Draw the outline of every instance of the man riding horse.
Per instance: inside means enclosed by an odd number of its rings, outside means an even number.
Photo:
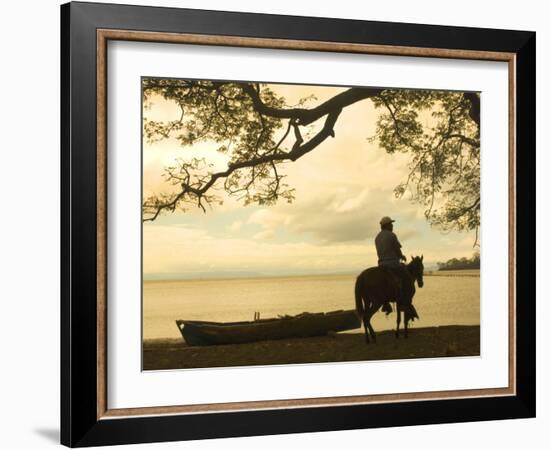
[[[416,291],[415,286],[415,281],[419,288],[423,287],[423,256],[412,256],[410,261],[407,265],[400,263],[407,260],[401,250],[401,245],[393,231],[393,220],[389,217],[384,217],[380,220],[381,230],[375,239],[375,243],[378,255],[378,266],[365,269],[357,277],[354,290],[357,314],[362,319],[365,329],[365,342],[370,343],[369,335],[376,342],[376,334],[371,323],[372,316],[380,309],[388,314],[393,310],[389,302],[396,302],[397,309],[396,322],[396,337],[399,337],[399,330],[401,319],[401,312],[404,312],[405,324],[405,337],[408,337],[408,322],[419,318],[412,301]]]
[[[394,220],[385,215],[380,221],[381,230],[375,238],[375,244],[378,257],[378,266],[386,269],[388,275],[393,281],[397,292],[401,292],[403,288],[405,277],[407,277],[406,266],[400,261],[406,261],[406,257],[401,250],[402,246],[393,230],[393,226]],[[382,311],[389,315],[392,311],[392,307],[387,300],[382,307]],[[396,298],[395,301],[400,300]]]

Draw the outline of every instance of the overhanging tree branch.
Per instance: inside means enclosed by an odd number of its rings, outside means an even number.
[[[423,202],[431,222],[474,230],[479,224],[479,203],[473,202],[479,194],[479,144],[480,96],[476,93],[467,93],[371,88],[350,88],[313,107],[306,107],[313,96],[303,98],[292,107],[267,84],[158,79],[144,79],[143,97],[151,104],[156,94],[179,105],[186,114],[177,120],[165,123],[150,121],[144,127],[148,140],[172,138],[179,140],[182,147],[188,148],[201,141],[220,145],[215,150],[230,157],[225,170],[211,171],[202,159],[182,160],[179,166],[166,171],[165,178],[176,190],[150,197],[143,202],[144,221],[154,221],[162,211],[171,211],[189,204],[202,208],[216,200],[215,191],[220,188],[248,203],[271,204],[279,198],[293,199],[293,191],[283,181],[278,164],[299,159],[319,146],[330,136],[334,137],[334,127],[343,109],[362,100],[371,99],[375,108],[385,107],[389,114],[378,114],[376,138],[380,147],[390,153],[400,152],[411,155],[410,170],[406,183],[396,187],[396,195],[402,195],[410,182],[414,182],[415,193],[413,200]],[[472,209],[457,218],[456,213],[463,205],[473,205]],[[426,126],[426,110],[432,117]],[[324,118],[323,126],[311,127]],[[443,204],[436,202],[436,193]],[[220,180],[225,180],[221,186],[216,183]]]
[[[335,96],[316,107],[311,109],[301,108],[292,108],[288,109],[282,108],[276,108],[266,105],[261,99],[260,95],[251,84],[242,84],[243,91],[249,95],[252,100],[255,110],[261,114],[282,119],[294,119],[296,124],[300,126],[306,126],[314,122],[333,111],[340,110],[359,101],[379,95],[384,90],[379,88],[351,88]]]
[[[154,221],[163,210],[173,210],[177,207],[179,202],[194,199],[203,210],[205,209],[202,203],[208,190],[212,188],[219,179],[226,178],[233,174],[237,170],[241,169],[258,167],[264,164],[270,164],[274,167],[273,163],[285,161],[295,161],[314,149],[329,137],[335,137],[333,128],[341,112],[340,108],[328,114],[323,127],[315,136],[308,141],[304,143],[298,130],[297,132],[300,138],[296,140],[295,144],[290,152],[283,152],[277,151],[246,160],[230,163],[226,170],[214,173],[210,175],[209,179],[198,187],[193,186],[190,182],[190,176],[186,177],[181,184],[181,191],[174,195],[169,201],[159,202],[150,200],[145,202],[143,206],[145,210],[152,212],[151,216],[143,219],[143,221]],[[275,168],[275,176],[278,181],[280,178]],[[296,125],[294,129],[299,129]],[[175,178],[171,174],[170,178]]]

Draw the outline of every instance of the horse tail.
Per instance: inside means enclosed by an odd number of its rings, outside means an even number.
[[[362,317],[364,312],[363,297],[362,299],[361,288],[361,276],[362,275],[358,276],[355,285],[355,292],[356,310],[359,316]]]

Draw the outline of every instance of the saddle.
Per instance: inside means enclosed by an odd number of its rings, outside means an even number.
[[[393,267],[387,266],[378,266],[386,275],[391,281],[397,291],[400,292],[403,286],[403,278],[404,272],[403,274],[404,267],[400,266]]]
[[[395,267],[385,266],[378,266],[386,275],[388,279],[395,289],[395,297],[394,301],[397,303],[401,301],[401,306],[408,313],[410,320],[419,319],[418,313],[412,303],[412,297],[408,299],[408,301],[405,305],[402,293],[403,291],[406,273],[405,272],[406,268],[403,264]],[[381,310],[387,315],[388,315],[394,310],[388,300],[382,306]]]

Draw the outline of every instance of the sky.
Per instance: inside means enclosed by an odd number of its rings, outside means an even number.
[[[326,273],[356,273],[377,263],[374,239],[379,230],[379,221],[382,216],[389,216],[396,220],[394,230],[403,246],[406,257],[423,254],[426,269],[435,268],[437,262],[456,257],[471,256],[474,251],[475,232],[444,232],[429,225],[423,215],[424,207],[412,202],[409,193],[397,199],[392,190],[407,178],[409,157],[402,154],[389,154],[367,139],[374,135],[379,112],[368,99],[344,108],[334,128],[335,138],[328,139],[311,152],[294,162],[284,163],[278,171],[286,175],[285,182],[295,190],[295,200],[290,204],[283,200],[272,206],[245,205],[221,192],[223,205],[215,204],[205,212],[197,208],[167,214],[143,225],[143,265],[144,279],[174,279],[321,274]],[[183,148],[175,139],[167,139],[151,144],[143,140],[143,196],[170,190],[162,176],[163,168],[174,163],[177,158],[205,157],[218,170],[226,169],[227,157],[216,152],[214,144],[206,142]],[[273,85],[269,87],[284,98],[290,106],[313,93],[316,97],[306,105],[312,107],[346,89],[339,87]],[[155,120],[177,120],[181,112],[176,105],[155,96],[150,108],[144,111],[144,117]]]

